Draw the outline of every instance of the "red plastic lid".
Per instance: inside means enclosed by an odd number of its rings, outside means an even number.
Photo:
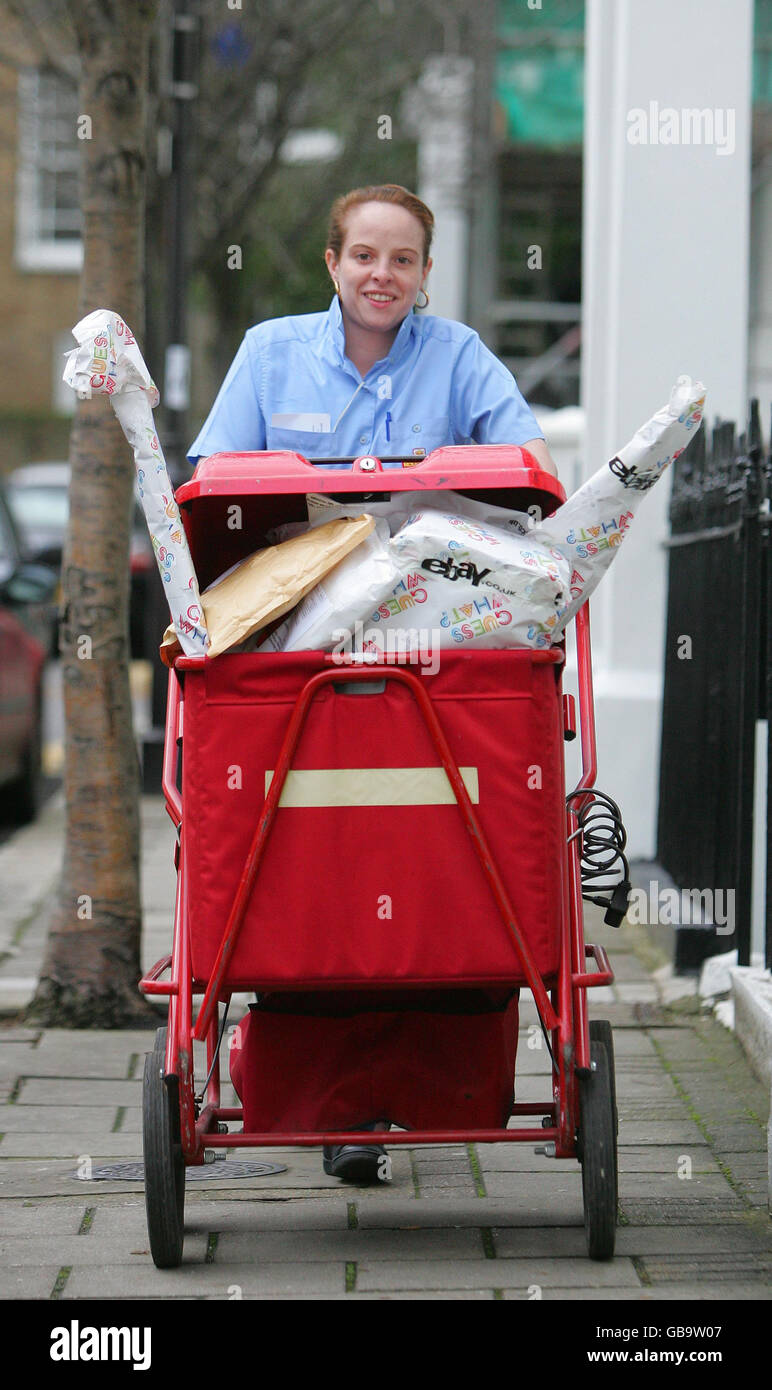
[[[542,469],[528,450],[512,445],[456,445],[439,447],[419,462],[411,458],[403,468],[384,468],[379,458],[366,454],[353,460],[339,461],[340,466],[319,468],[320,459],[309,461],[293,451],[217,453],[199,462],[191,479],[176,490],[177,502],[183,503],[207,496],[237,496],[284,493],[344,493],[416,491],[422,489],[527,489],[549,495],[559,505],[567,496],[559,480]]]

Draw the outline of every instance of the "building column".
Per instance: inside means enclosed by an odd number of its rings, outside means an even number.
[[[439,316],[464,321],[466,312],[469,235],[468,187],[471,143],[474,64],[471,58],[443,55],[428,58],[410,102],[410,118],[418,143],[418,195],[431,209],[435,218],[435,234],[432,249],[433,266],[427,285],[431,300],[430,312]]]
[[[748,287],[753,0],[703,0],[699,7],[674,5],[669,0],[587,0],[583,278],[582,403],[586,413],[585,478],[605,462],[666,399],[674,380],[685,372],[707,386],[706,423],[719,417],[744,422],[747,404]],[[598,785],[619,801],[633,858],[654,858],[655,848],[668,558],[660,543],[668,534],[667,511],[671,481],[665,478],[646,499],[614,564],[591,603],[599,757]]]

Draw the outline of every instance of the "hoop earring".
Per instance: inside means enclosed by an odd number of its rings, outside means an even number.
[[[416,299],[415,307],[421,310],[425,309],[428,305],[430,301],[429,296],[425,289],[421,288],[418,293],[423,293],[425,297],[425,302],[420,305]]]
[[[333,279],[333,282],[336,295],[340,298],[340,286],[339,282],[335,279]]]

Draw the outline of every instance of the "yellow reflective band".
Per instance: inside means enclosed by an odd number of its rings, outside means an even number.
[[[412,768],[373,768],[300,770],[290,771],[285,782],[279,804],[283,807],[304,808],[342,806],[393,806],[454,804],[456,797],[443,767],[416,767]],[[479,784],[477,767],[459,768],[472,803],[479,804]],[[265,791],[267,795],[275,771],[270,770],[265,773]]]

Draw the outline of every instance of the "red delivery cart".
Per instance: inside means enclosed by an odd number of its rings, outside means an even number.
[[[593,864],[588,829],[594,810],[613,807],[611,855],[624,863],[624,834],[614,806],[596,790],[591,654],[587,604],[577,614],[579,730],[572,696],[562,693],[564,648],[443,650],[430,671],[413,650],[378,658],[375,664],[324,651],[226,653],[215,658],[177,656],[169,675],[162,788],[176,834],[177,885],[172,948],[139,983],[146,996],[168,996],[168,1022],[147,1059],[143,1095],[146,1207],[153,1260],[159,1268],[179,1265],[184,1237],[185,1168],[229,1147],[531,1142],[550,1158],[579,1158],[588,1249],[591,1258],[613,1256],[617,1213],[616,1104],[611,1026],[588,1018],[587,989],[610,984],[613,974],[603,948],[584,941],[582,896],[590,896],[609,861],[607,842]],[[559,482],[516,446],[453,446],[385,469],[380,459],[330,460],[323,469],[292,452],[219,454],[202,461],[176,493],[201,587],[265,543],[275,524],[306,520],[308,493],[329,494],[366,510],[369,502],[405,491],[453,491],[526,512],[530,507],[549,515],[565,497]],[[521,989],[531,990],[551,1058],[551,1083],[542,1100],[514,1101],[517,1000]],[[221,1046],[232,994],[248,991],[257,997],[227,1053],[240,1107],[221,1104]],[[564,742],[581,734],[582,773],[577,787],[566,797]],[[206,1042],[206,1076],[194,1077],[194,1041]],[[386,1136],[363,1126],[381,1116],[394,1126]],[[617,892],[606,921],[623,917]]]

